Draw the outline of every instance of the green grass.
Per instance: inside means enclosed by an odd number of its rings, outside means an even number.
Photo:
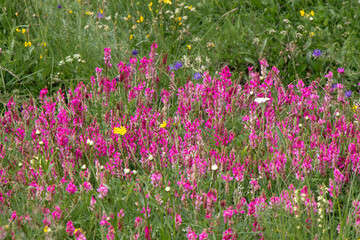
[[[359,11],[360,4],[356,1],[290,1],[230,0],[174,1],[170,6],[153,1],[150,12],[149,5],[150,1],[108,1],[104,6],[102,1],[57,1],[52,0],[36,1],[13,1],[1,0],[0,24],[1,70],[1,81],[0,90],[2,103],[16,91],[21,95],[37,95],[42,88],[46,87],[53,92],[60,88],[70,88],[80,81],[88,81],[95,67],[103,65],[102,56],[104,47],[112,47],[113,59],[121,59],[129,57],[133,49],[139,49],[141,53],[147,52],[153,40],[158,43],[161,51],[168,54],[168,64],[182,59],[185,54],[192,62],[200,55],[202,60],[193,66],[197,70],[203,65],[213,70],[227,64],[234,73],[246,72],[246,66],[258,66],[258,59],[266,58],[270,65],[274,65],[283,70],[283,81],[287,84],[301,78],[308,82],[330,70],[335,71],[339,67],[344,67],[346,72],[344,78],[350,89],[355,90],[359,77]],[[59,66],[59,61],[78,53],[85,62],[81,64],[74,62]],[[307,13],[314,11],[313,21],[299,15],[302,8]],[[313,50],[319,48],[324,54],[319,60],[312,57]],[[99,19],[95,16],[102,9],[105,18]],[[32,47],[24,47],[24,41],[31,41]],[[26,30],[25,34],[17,32],[17,28]],[[178,17],[182,17],[183,25],[179,25]],[[197,11],[190,11],[186,6],[191,6]],[[145,17],[143,22],[137,23],[141,16]],[[93,16],[85,15],[87,11],[93,12]],[[310,37],[309,32],[315,32],[314,36]],[[46,47],[40,46],[45,41]],[[191,44],[191,51],[186,46]],[[59,10],[57,4],[63,5]],[[131,14],[128,20],[123,19]],[[132,34],[134,39],[128,39]],[[116,76],[115,69],[112,76]]]

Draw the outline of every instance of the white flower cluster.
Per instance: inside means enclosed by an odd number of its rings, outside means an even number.
[[[65,64],[66,63],[70,63],[74,61],[74,60],[78,62],[79,63],[85,63],[85,60],[81,59],[81,55],[77,53],[78,54],[73,54],[75,55],[71,56],[72,55],[66,56],[65,61],[63,60],[59,61],[58,66],[61,66]]]

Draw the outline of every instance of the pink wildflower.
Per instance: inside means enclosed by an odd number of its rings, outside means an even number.
[[[66,231],[70,237],[71,236],[74,234],[75,228],[72,221],[71,220],[67,222],[66,227]]]
[[[101,199],[102,199],[107,195],[108,191],[107,187],[106,187],[101,183],[98,189],[97,190],[100,194],[97,196]]]
[[[77,190],[76,184],[75,186],[72,182],[70,182],[67,187],[66,190],[69,194],[74,194]]]

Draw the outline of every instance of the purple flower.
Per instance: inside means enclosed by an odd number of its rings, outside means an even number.
[[[347,90],[346,92],[345,90],[345,97],[348,98],[352,96],[352,91],[351,90]]]
[[[61,9],[62,7],[61,3],[60,5],[59,3],[57,6],[58,9]]]
[[[139,52],[138,50],[133,50],[132,53],[132,55],[136,56]]]
[[[337,70],[339,74],[345,73],[344,72],[344,68],[338,68]]]
[[[196,72],[193,77],[194,80],[197,80],[201,78],[202,77],[201,73]]]
[[[97,15],[97,16],[99,19],[104,17],[104,15],[99,12]]]
[[[173,65],[169,65],[168,68],[168,70],[174,70],[175,69]]]
[[[175,62],[174,67],[175,71],[176,70],[180,69],[183,65],[181,62]]]
[[[313,56],[316,57],[320,57],[322,54],[321,50],[317,49],[316,48],[313,52]]]
[[[337,84],[333,84],[332,86],[332,90],[336,89],[338,87]]]

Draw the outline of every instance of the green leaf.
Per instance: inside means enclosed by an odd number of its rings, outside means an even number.
[[[246,57],[244,59],[245,61],[254,65],[256,65],[255,61],[253,59]]]
[[[275,129],[277,133],[277,134],[279,137],[281,143],[285,148],[286,145],[284,137],[282,133],[278,127],[279,126],[275,125]]]

